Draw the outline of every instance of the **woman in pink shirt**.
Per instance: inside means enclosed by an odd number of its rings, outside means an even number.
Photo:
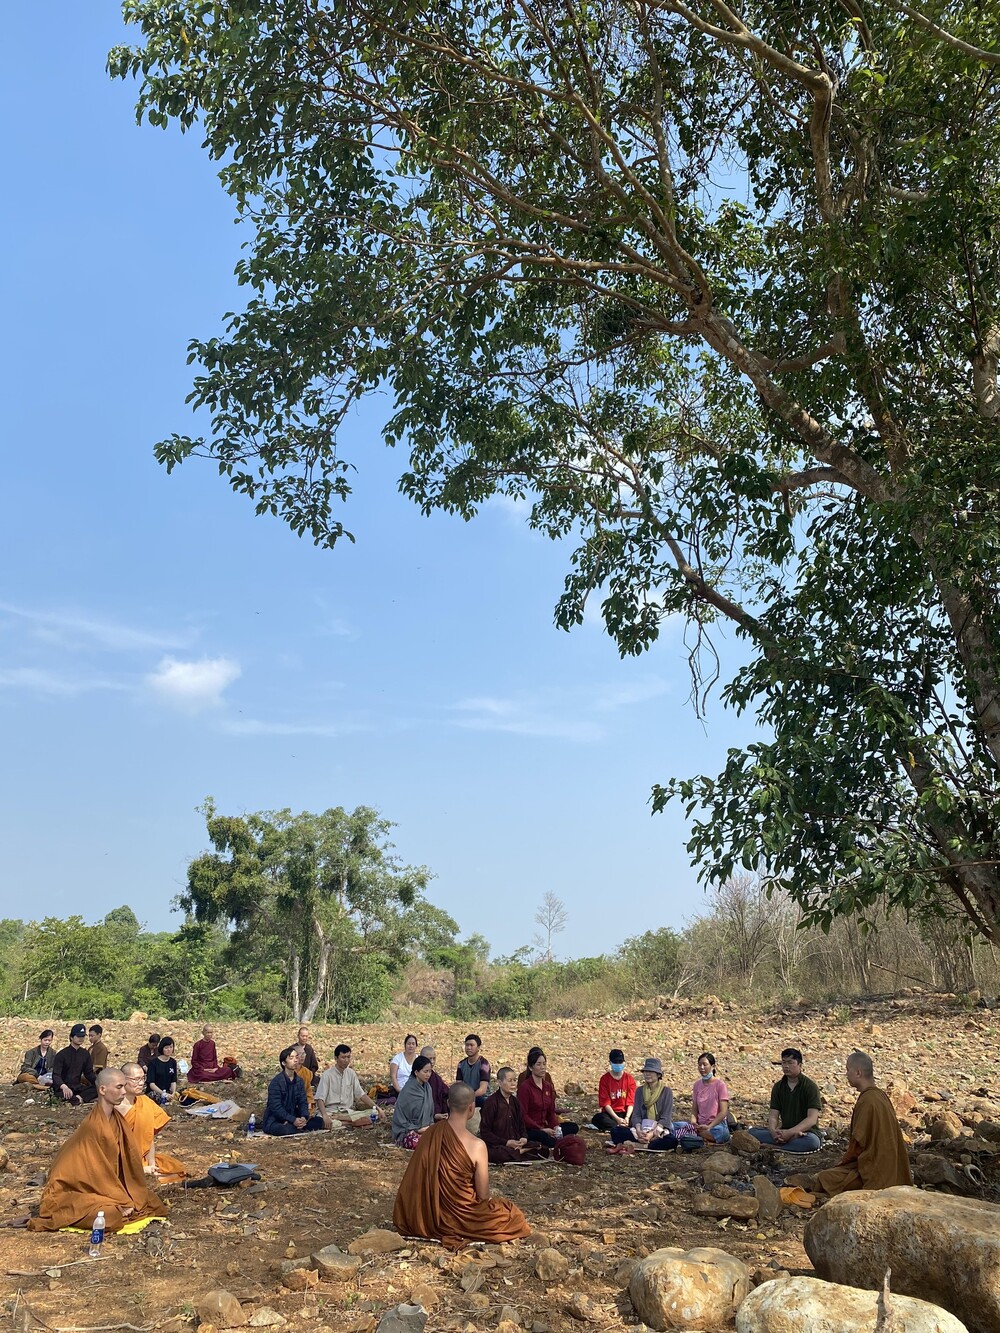
[[[699,1147],[704,1143],[725,1143],[731,1138],[727,1122],[729,1110],[729,1091],[725,1082],[716,1073],[716,1062],[713,1054],[704,1051],[698,1060],[699,1080],[692,1089],[693,1116],[690,1125],[694,1127],[697,1137],[691,1134],[686,1122],[674,1123],[675,1134],[683,1123],[688,1133],[681,1139],[681,1146],[688,1150]]]

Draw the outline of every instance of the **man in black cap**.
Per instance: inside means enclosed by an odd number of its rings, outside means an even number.
[[[54,1096],[75,1105],[93,1101],[97,1099],[96,1075],[91,1059],[90,1051],[83,1046],[88,1033],[84,1024],[78,1022],[70,1030],[69,1045],[56,1054],[53,1068],[52,1091]]]

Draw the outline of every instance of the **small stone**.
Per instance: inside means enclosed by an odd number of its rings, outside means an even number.
[[[256,1311],[249,1321],[249,1327],[256,1328],[268,1328],[281,1327],[287,1323],[286,1318],[274,1309],[265,1306]]]
[[[514,1325],[516,1328],[520,1328],[520,1317],[518,1311],[513,1307],[509,1305],[505,1305],[500,1308],[499,1319],[501,1324],[506,1323]]]
[[[356,1255],[392,1253],[409,1247],[409,1242],[397,1233],[381,1229],[374,1229],[351,1241],[347,1248],[350,1254]]]
[[[359,1271],[361,1264],[361,1258],[355,1255],[345,1254],[337,1246],[331,1245],[323,1248],[311,1256],[312,1262],[323,1279],[338,1282],[350,1281]]]
[[[739,1172],[740,1166],[738,1159],[730,1153],[724,1152],[714,1152],[707,1156],[701,1164],[705,1172],[712,1172],[724,1176],[730,1176]]]
[[[953,1140],[960,1137],[964,1126],[958,1115],[950,1111],[944,1111],[934,1119],[930,1127],[930,1134],[932,1141],[942,1141]]]
[[[386,1312],[378,1322],[376,1333],[422,1333],[427,1320],[427,1314],[419,1305],[409,1304],[400,1304]]]
[[[501,1319],[498,1324],[496,1329],[496,1333],[521,1333],[520,1324],[509,1319]]]
[[[307,1268],[296,1268],[282,1275],[282,1285],[289,1290],[296,1292],[304,1292],[318,1285],[319,1275],[317,1271]]]
[[[758,1216],[762,1221],[769,1222],[776,1220],[780,1214],[783,1206],[779,1189],[765,1176],[759,1174],[754,1176],[753,1181],[754,1193],[758,1203]]]
[[[434,1309],[440,1303],[440,1295],[433,1287],[426,1283],[416,1283],[409,1291],[409,1304],[418,1305],[428,1312]]]
[[[197,1312],[201,1321],[221,1329],[238,1327],[246,1323],[246,1317],[240,1303],[233,1294],[224,1289],[218,1288],[209,1291],[198,1301]]]
[[[598,1322],[604,1313],[599,1303],[591,1297],[583,1293],[577,1292],[564,1304],[564,1311],[573,1318],[585,1322]]]
[[[735,1194],[735,1197],[719,1198],[713,1195],[703,1194],[694,1197],[691,1204],[692,1211],[699,1215],[720,1218],[732,1217],[738,1220],[750,1220],[756,1218],[759,1208],[758,1199],[753,1196]]]
[[[744,1130],[737,1130],[731,1136],[729,1143],[730,1148],[741,1156],[752,1156],[761,1153],[764,1147],[752,1134]]]
[[[468,1304],[472,1309],[480,1311],[488,1311],[491,1307],[492,1302],[488,1294],[481,1292],[476,1292],[468,1297]]]
[[[562,1280],[567,1276],[570,1267],[568,1259],[560,1252],[552,1248],[544,1249],[538,1254],[535,1265],[535,1273],[543,1283],[549,1284]]]
[[[627,1287],[638,1264],[640,1262],[638,1258],[629,1258],[621,1262],[615,1272],[614,1277],[615,1284],[622,1287]]]

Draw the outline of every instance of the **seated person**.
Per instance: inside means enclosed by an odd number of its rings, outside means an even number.
[[[311,1034],[309,1028],[304,1025],[298,1029],[295,1046],[302,1048],[303,1053],[301,1059],[300,1070],[305,1070],[314,1087],[320,1078],[319,1062],[315,1050],[311,1043]]]
[[[612,1143],[627,1150],[638,1145],[653,1150],[663,1150],[675,1148],[679,1141],[672,1132],[673,1100],[672,1089],[663,1083],[662,1064],[658,1058],[646,1058],[641,1072],[643,1081],[637,1092],[628,1127],[615,1126],[611,1131]]]
[[[429,1045],[421,1049],[420,1054],[430,1060],[432,1067],[429,1083],[434,1105],[434,1120],[443,1120],[448,1118],[448,1086],[436,1071],[436,1049]]]
[[[305,1089],[302,1081],[297,1075],[299,1059],[294,1047],[287,1047],[280,1053],[279,1060],[282,1069],[269,1083],[265,1113],[261,1128],[266,1135],[283,1136],[326,1128],[320,1115],[309,1116]]]
[[[875,1083],[872,1059],[865,1053],[854,1051],[847,1057],[846,1074],[849,1083],[859,1094],[852,1115],[847,1152],[838,1164],[809,1178],[806,1188],[832,1196],[851,1190],[886,1188],[913,1183],[907,1151],[896,1114],[888,1097]]]
[[[349,1125],[369,1125],[373,1123],[371,1116],[375,1108],[373,1100],[366,1095],[355,1071],[352,1067],[352,1047],[342,1043],[334,1049],[334,1063],[320,1075],[315,1097],[317,1114],[321,1116],[327,1128],[334,1122]]]
[[[89,1029],[90,1051],[91,1063],[96,1073],[109,1065],[110,1057],[110,1052],[103,1040],[103,1027],[98,1024],[93,1024]]]
[[[126,1063],[121,1071],[125,1079],[125,1095],[117,1107],[117,1113],[123,1116],[133,1136],[143,1160],[145,1173],[167,1183],[184,1180],[189,1174],[183,1164],[177,1159],[165,1153],[156,1154],[155,1136],[171,1119],[159,1104],[144,1095],[145,1075],[139,1063]]]
[[[25,1051],[19,1072],[14,1081],[17,1085],[21,1083],[51,1085],[56,1052],[52,1048],[53,1030],[46,1029],[40,1034],[38,1046]]]
[[[413,1061],[411,1073],[396,1100],[392,1120],[392,1132],[394,1143],[409,1149],[415,1148],[421,1135],[434,1123],[433,1097],[429,1085],[433,1065],[427,1057],[417,1055]]]
[[[609,1052],[609,1071],[600,1078],[598,1094],[599,1109],[590,1122],[596,1129],[608,1131],[628,1125],[635,1100],[637,1087],[635,1079],[625,1069],[625,1057],[622,1049],[616,1048]]]
[[[171,1037],[165,1035],[159,1043],[157,1056],[150,1062],[146,1072],[146,1093],[159,1103],[166,1103],[177,1093],[178,1067],[174,1057],[175,1043]]]
[[[89,1050],[84,1048],[84,1041],[87,1035],[85,1024],[79,1023],[71,1027],[68,1046],[59,1051],[54,1058],[52,1076],[52,1095],[75,1105],[97,1100],[96,1075],[92,1065]]]
[[[432,1124],[422,1136],[400,1183],[393,1210],[393,1223],[401,1234],[439,1240],[446,1248],[457,1249],[474,1240],[497,1245],[529,1234],[530,1229],[521,1211],[508,1201],[490,1197],[487,1146],[466,1128],[476,1109],[473,1089],[463,1082],[455,1082],[449,1091],[449,1119]]]
[[[104,1210],[106,1231],[116,1232],[129,1220],[163,1214],[162,1204],[149,1188],[137,1144],[123,1117],[115,1110],[125,1095],[126,1080],[120,1070],[108,1067],[96,1075],[96,1104],[55,1156],[42,1194],[38,1216],[27,1221],[29,1231],[56,1231],[66,1227],[91,1228],[98,1212]]]
[[[802,1073],[803,1055],[798,1048],[787,1048],[781,1052],[782,1078],[772,1086],[767,1129],[750,1127],[749,1132],[762,1143],[790,1152],[802,1153],[816,1151],[822,1144],[816,1131],[822,1106],[818,1085]]]
[[[532,1141],[552,1149],[562,1136],[578,1133],[579,1127],[576,1123],[560,1120],[557,1114],[554,1084],[547,1071],[547,1061],[543,1050],[537,1046],[529,1050],[526,1061],[526,1069],[518,1079],[517,1094],[524,1120],[526,1136]]]
[[[296,1044],[293,1048],[299,1060],[296,1072],[297,1076],[302,1082],[306,1094],[308,1113],[311,1117],[314,1111],[314,1095],[311,1071],[303,1067],[302,1062],[305,1052],[304,1045]]]
[[[548,1155],[548,1149],[539,1143],[529,1140],[517,1092],[516,1073],[511,1067],[503,1066],[497,1073],[498,1089],[485,1102],[481,1109],[480,1137],[487,1148],[488,1160],[492,1163],[502,1163],[521,1160],[527,1157]]]
[[[202,1027],[202,1038],[193,1045],[191,1059],[191,1066],[187,1077],[189,1082],[197,1083],[202,1082],[227,1080],[237,1078],[240,1072],[238,1066],[224,1062],[220,1065],[214,1040],[214,1030],[210,1024]]]
[[[158,1055],[158,1050],[160,1038],[160,1034],[154,1034],[149,1035],[147,1044],[140,1048],[136,1057],[136,1061],[144,1071],[148,1070],[149,1062]]]
[[[394,1055],[389,1063],[389,1070],[391,1090],[391,1096],[396,1098],[411,1075],[413,1062],[416,1056],[417,1046],[417,1039],[415,1035],[409,1033],[404,1040],[403,1050]]]
[[[729,1093],[726,1083],[716,1074],[716,1062],[713,1054],[705,1052],[698,1058],[697,1066],[700,1077],[692,1090],[693,1115],[691,1121],[674,1121],[673,1133],[679,1139],[682,1150],[689,1151],[702,1147],[706,1143],[727,1143],[731,1137],[728,1125],[729,1103]]]
[[[477,1107],[481,1108],[489,1094],[491,1070],[490,1062],[481,1055],[481,1038],[476,1034],[469,1034],[464,1042],[465,1058],[457,1065],[456,1080],[464,1082],[473,1089]]]

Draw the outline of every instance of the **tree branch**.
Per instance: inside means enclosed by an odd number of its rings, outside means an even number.
[[[950,33],[931,20],[908,5],[898,3],[896,8],[920,27],[941,41],[983,63],[1000,66],[1000,53],[988,51],[973,45]]]

